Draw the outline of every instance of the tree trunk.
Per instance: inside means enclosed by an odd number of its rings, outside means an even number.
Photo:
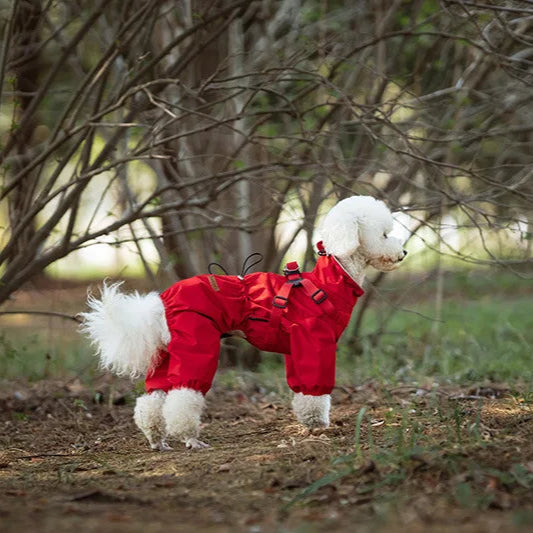
[[[10,60],[15,62],[13,87],[15,95],[15,107],[11,134],[14,138],[16,155],[12,169],[14,175],[26,166],[32,157],[32,147],[39,141],[34,137],[38,123],[35,113],[26,127],[21,132],[17,128],[18,122],[30,106],[34,93],[38,90],[41,67],[40,55],[38,50],[40,42],[41,0],[27,0],[18,3],[14,18],[12,41],[13,46],[10,52]],[[8,207],[11,228],[15,227],[31,205],[36,186],[37,172],[34,170],[26,175],[20,186],[15,189],[9,198]],[[8,264],[16,257],[25,251],[29,242],[35,233],[35,225],[27,225],[20,235],[8,259]]]

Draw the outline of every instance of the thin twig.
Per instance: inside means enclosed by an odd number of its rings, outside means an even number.
[[[14,315],[19,314],[34,315],[53,316],[66,319],[72,320],[78,323],[82,323],[82,319],[81,319],[76,315],[71,315],[64,313],[55,312],[47,311],[41,311],[19,310],[13,311],[0,311],[0,315]]]

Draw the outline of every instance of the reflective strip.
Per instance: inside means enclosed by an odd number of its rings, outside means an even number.
[[[217,292],[220,291],[218,284],[214,275],[208,275],[208,279],[212,289]]]

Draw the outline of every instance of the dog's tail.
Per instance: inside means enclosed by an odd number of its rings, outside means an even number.
[[[141,296],[137,291],[131,294],[120,293],[119,288],[122,282],[108,285],[104,282],[99,299],[89,294],[88,299],[89,312],[81,313],[83,320],[81,331],[88,336],[97,349],[101,366],[121,376],[128,375],[134,378],[146,373],[155,362],[159,348],[167,345],[170,340],[170,333],[166,322],[164,306],[158,294],[154,292]]]

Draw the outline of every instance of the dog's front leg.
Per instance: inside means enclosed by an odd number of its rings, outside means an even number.
[[[310,429],[319,428],[327,428],[329,425],[329,414],[331,402],[330,395],[327,394],[318,396],[306,395],[299,393],[295,393],[292,403],[292,407],[295,415],[298,421]]]
[[[168,392],[162,411],[167,433],[170,436],[178,439],[185,444],[188,449],[199,449],[208,447],[208,445],[198,439],[200,431],[200,419],[205,404],[205,400],[201,392],[186,388],[172,390]]]

